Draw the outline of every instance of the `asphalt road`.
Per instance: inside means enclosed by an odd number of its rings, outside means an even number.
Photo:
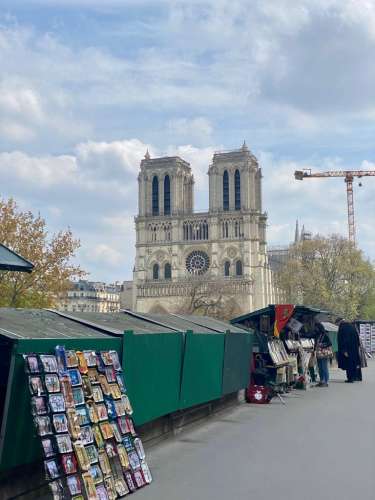
[[[375,359],[365,371],[363,383],[344,384],[344,373],[338,370],[330,372],[332,379],[329,388],[312,388],[306,391],[295,391],[286,397],[286,406],[275,400],[269,405],[242,405],[238,408],[215,417],[198,428],[186,431],[178,436],[146,451],[148,460],[154,479],[153,484],[135,493],[136,500],[270,500],[275,498],[283,500],[374,500],[375,496]]]

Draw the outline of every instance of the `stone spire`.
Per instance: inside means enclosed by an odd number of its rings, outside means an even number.
[[[295,234],[294,243],[298,243],[300,240],[299,227],[298,218],[296,221]]]
[[[148,147],[145,155],[144,157],[147,161],[148,160],[151,158],[149,152]]]
[[[246,143],[245,139],[241,148],[242,151],[249,151],[249,150],[246,144]]]

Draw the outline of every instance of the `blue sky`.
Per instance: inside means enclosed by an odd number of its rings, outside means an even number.
[[[268,241],[270,245],[288,243],[292,237],[296,218],[313,232],[346,234],[346,198],[344,180],[294,181],[294,169],[374,168],[375,67],[372,63],[375,46],[375,2],[368,0],[271,0],[265,1],[219,0],[2,0],[0,19],[0,150],[1,196],[13,196],[23,208],[42,212],[52,233],[69,225],[83,243],[77,258],[93,279],[109,281],[131,278],[134,259],[134,216],[137,210],[136,179],[140,161],[148,147],[152,155],[177,154],[190,161],[196,178],[196,209],[208,208],[207,169],[214,150],[239,148],[244,139],[263,164],[264,209],[269,213]],[[360,189],[355,183],[355,202],[358,244],[371,259],[375,258],[374,216],[375,212],[375,178],[367,178]]]

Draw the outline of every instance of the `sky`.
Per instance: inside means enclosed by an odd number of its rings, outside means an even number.
[[[191,163],[195,179],[195,209],[208,209],[208,167],[214,151],[240,148],[244,140],[262,165],[264,209],[268,214],[268,246],[287,244],[293,238],[296,219],[313,233],[347,235],[346,191],[343,179],[294,181],[293,171],[310,167],[314,172],[335,169],[374,169],[375,81],[375,0],[226,0],[0,0],[0,197],[14,197],[21,208],[42,213],[51,234],[69,226],[82,243],[76,258],[92,280],[115,281],[131,279],[135,252],[134,216],[137,212],[137,178],[140,162],[148,148],[152,157],[177,154]],[[370,259],[375,260],[375,177],[369,177],[354,185],[358,245]]]

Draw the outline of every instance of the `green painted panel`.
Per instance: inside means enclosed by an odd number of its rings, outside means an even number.
[[[225,338],[224,367],[223,368],[223,385],[222,394],[228,394],[237,391],[246,387],[249,384],[252,349],[253,345],[253,333],[226,333]]]
[[[127,331],[124,335],[123,364],[124,374],[130,400],[134,410],[133,417],[136,424],[140,425],[167,414],[178,410],[179,406],[180,381],[181,375],[183,340],[183,334],[177,333],[134,334]]]
[[[225,334],[209,334],[187,333],[185,341],[185,351],[183,365],[181,389],[180,402],[180,408],[182,409],[213,400],[221,397],[222,393],[222,382],[224,351],[224,342]]]
[[[68,348],[79,350],[87,349],[98,350],[106,350],[113,349],[118,351],[121,358],[122,352],[122,337],[116,338],[107,338],[67,339],[63,341],[54,339],[27,339],[19,340],[13,347],[9,378],[0,445],[0,471],[24,464],[31,463],[42,458],[40,445],[31,416],[30,407],[30,395],[27,385],[27,376],[24,370],[24,362],[22,354],[27,353],[53,353],[55,346],[59,343]]]

